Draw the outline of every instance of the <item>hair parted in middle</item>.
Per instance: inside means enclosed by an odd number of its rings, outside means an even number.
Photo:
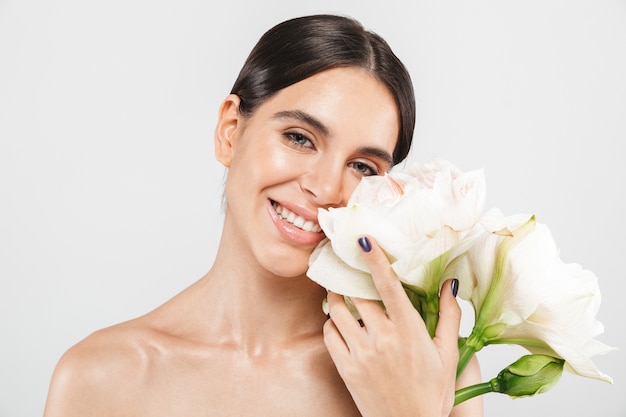
[[[359,67],[368,71],[385,85],[393,95],[400,115],[400,126],[397,143],[393,153],[394,164],[398,164],[407,157],[411,146],[415,122],[415,100],[412,82],[407,70],[382,37],[366,29],[357,21],[348,17],[324,14],[294,18],[283,22],[268,30],[257,42],[244,64],[230,92],[240,97],[239,111],[245,116],[252,114],[257,107],[280,90],[325,70],[338,67]]]

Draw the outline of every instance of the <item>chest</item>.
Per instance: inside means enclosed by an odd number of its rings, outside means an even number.
[[[136,415],[163,416],[181,415],[190,416],[242,417],[249,416],[270,416],[274,417],[289,416],[360,416],[350,396],[327,354],[314,355],[306,358],[283,358],[279,360],[247,359],[226,354],[216,354],[208,358],[180,357],[154,362],[146,375],[142,398]]]

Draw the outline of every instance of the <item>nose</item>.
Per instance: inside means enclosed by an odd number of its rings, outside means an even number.
[[[319,162],[310,168],[305,175],[301,175],[300,186],[303,191],[309,195],[316,205],[324,208],[346,206],[349,197],[345,166],[339,163],[323,163]]]

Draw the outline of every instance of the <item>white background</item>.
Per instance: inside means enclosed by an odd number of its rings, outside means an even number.
[[[416,87],[418,117],[412,162],[442,156],[465,170],[484,167],[488,186],[488,207],[498,206],[507,214],[530,211],[551,228],[565,261],[579,263],[597,274],[604,299],[599,315],[607,331],[598,339],[623,350],[596,358],[597,366],[615,379],[614,385],[565,374],[554,390],[534,398],[514,400],[496,393],[485,396],[486,416],[548,415],[626,417],[624,304],[626,183],[626,4],[623,0],[459,1],[317,1],[308,6],[295,1],[241,2],[125,0],[95,1],[65,0],[0,0],[0,417],[41,415],[53,366],[66,349],[96,329],[146,313],[203,275],[210,267],[219,236],[222,168],[213,158],[212,136],[219,101],[227,94],[246,55],[264,30],[287,18],[321,11],[352,15],[385,37],[410,69]],[[514,348],[488,347],[480,353],[485,378],[492,376],[522,353]]]

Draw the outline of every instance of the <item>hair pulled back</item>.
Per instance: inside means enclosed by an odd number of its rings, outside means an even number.
[[[250,115],[261,104],[280,90],[327,69],[351,66],[364,68],[386,85],[394,97],[400,114],[400,126],[397,144],[393,153],[394,164],[401,162],[408,154],[411,145],[415,121],[415,101],[412,83],[406,68],[393,52],[385,40],[375,33],[368,31],[357,21],[348,17],[332,15],[312,15],[288,20],[277,25],[267,31],[259,40],[249,55],[230,92],[240,97],[240,112],[245,115]]]

